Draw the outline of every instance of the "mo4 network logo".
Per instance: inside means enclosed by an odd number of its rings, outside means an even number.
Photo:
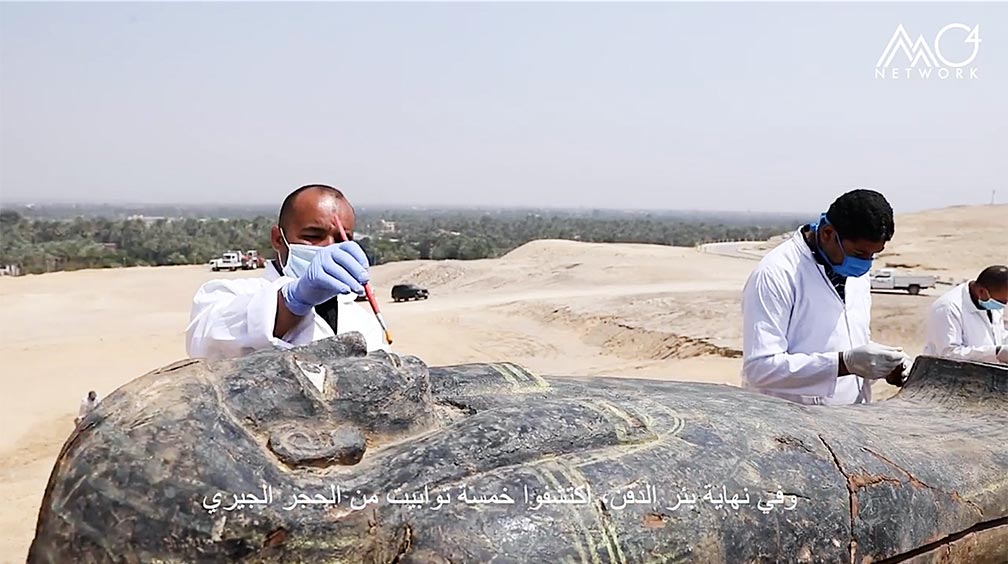
[[[978,69],[972,65],[979,52],[981,40],[979,34],[979,24],[972,27],[961,23],[953,23],[945,26],[936,33],[930,43],[921,34],[913,41],[902,24],[898,25],[875,66],[875,79],[903,80],[910,79],[969,80],[978,78]]]

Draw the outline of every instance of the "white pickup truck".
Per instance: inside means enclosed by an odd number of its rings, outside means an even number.
[[[937,277],[925,275],[907,275],[894,273],[892,270],[879,270],[871,274],[871,290],[905,290],[912,295],[917,295],[922,289],[935,287]]]
[[[216,258],[210,261],[210,265],[213,271],[226,270],[235,271],[242,268],[244,264],[242,258],[241,253],[232,251],[228,251],[223,253],[221,258]]]

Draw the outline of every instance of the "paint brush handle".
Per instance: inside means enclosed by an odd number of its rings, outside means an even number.
[[[365,294],[369,302],[371,302],[376,305],[376,301],[372,290],[369,283],[364,285]],[[377,308],[376,311],[377,314]]]
[[[384,333],[385,338],[388,344],[392,344],[391,334],[387,327],[380,310],[376,299],[369,283],[365,283],[364,288],[367,299]],[[337,213],[335,218],[341,237],[344,242],[349,241],[348,236]]]

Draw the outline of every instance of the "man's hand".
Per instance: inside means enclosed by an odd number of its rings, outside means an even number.
[[[909,356],[904,353],[901,348],[891,347],[875,343],[870,343],[842,353],[842,360],[848,372],[869,379],[878,379],[885,378],[898,369],[908,369],[911,363]]]
[[[999,362],[1008,364],[1008,345],[999,346],[996,357]]]
[[[900,366],[893,370],[886,378],[887,383],[894,386],[901,387],[906,383],[909,377],[913,362],[913,361],[908,355],[906,361]]]
[[[284,285],[280,290],[280,295],[290,312],[299,317],[306,315],[314,307],[340,294],[355,293],[359,295],[364,293],[363,285],[369,281],[368,262],[366,255],[357,243],[350,241],[323,247],[313,258],[304,275],[297,280]]]

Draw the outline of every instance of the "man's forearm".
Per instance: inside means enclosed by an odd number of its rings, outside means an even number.
[[[952,345],[945,348],[940,355],[946,358],[971,361],[977,361],[996,362],[997,354],[997,346],[987,345],[989,346],[972,347],[957,345]]]
[[[276,316],[274,325],[273,336],[276,338],[281,339],[304,318],[297,316],[288,309],[280,291],[278,289],[277,294],[277,301]],[[309,314],[313,313],[310,309]]]
[[[835,390],[838,370],[834,361],[838,358],[832,353],[779,353],[766,356],[743,358],[743,380],[748,387],[766,389],[796,395],[821,396],[826,397],[831,396]]]

